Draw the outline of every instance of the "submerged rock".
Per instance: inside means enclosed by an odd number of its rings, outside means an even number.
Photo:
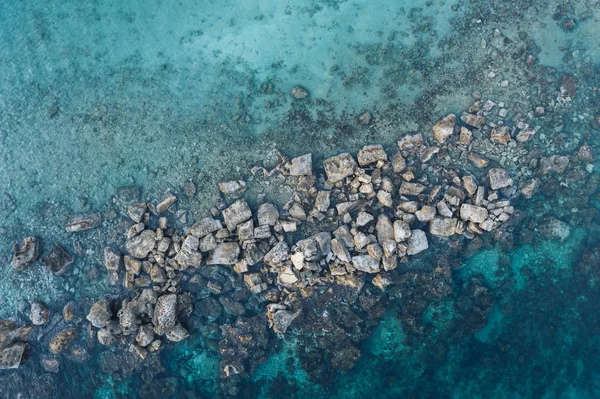
[[[218,244],[216,248],[210,253],[206,263],[208,265],[216,265],[220,264],[225,265],[232,265],[236,263],[239,259],[240,249],[239,245],[235,242],[226,242],[224,243]]]
[[[54,336],[51,340],[49,344],[49,349],[53,354],[57,355],[64,351],[69,345],[76,335],[76,328],[71,328],[60,332]]]
[[[35,301],[31,303],[30,315],[29,316],[33,324],[38,326],[43,325],[47,323],[49,318],[49,311],[47,307],[43,303],[39,301]]]
[[[294,313],[287,310],[279,310],[273,314],[271,318],[273,325],[273,329],[275,333],[280,334],[284,334],[287,330],[291,324],[298,316],[301,313],[299,312]]]
[[[83,214],[81,215],[77,215],[72,217],[70,221],[66,226],[66,230],[69,232],[78,232],[83,231],[97,227],[100,223],[101,219],[98,214]]]
[[[134,258],[143,259],[155,248],[156,244],[156,235],[154,231],[148,230],[144,230],[137,236],[131,239],[126,242],[125,246],[129,254]]]
[[[235,180],[233,181],[222,182],[218,184],[219,190],[224,194],[232,198],[239,198],[243,194],[247,187],[246,181],[240,180]]]
[[[9,369],[14,369],[18,368],[21,364],[25,352],[29,344],[24,342],[17,342],[5,347],[0,349],[0,370]]]
[[[62,275],[73,262],[73,258],[71,256],[61,245],[57,244],[47,255],[42,258],[42,261],[46,267],[56,275]]]
[[[101,328],[107,325],[113,314],[110,308],[110,304],[107,299],[103,298],[95,303],[91,308],[86,318],[93,326],[97,328]]]
[[[307,90],[301,86],[296,86],[291,89],[290,94],[293,98],[297,100],[306,98],[309,94]]]
[[[32,236],[25,238],[21,244],[15,243],[12,248],[13,254],[11,265],[14,269],[21,271],[28,267],[32,263],[38,259],[39,253],[39,242],[38,238]]]

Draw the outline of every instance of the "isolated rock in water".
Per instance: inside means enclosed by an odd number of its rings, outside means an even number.
[[[120,269],[123,262],[122,260],[122,256],[120,252],[111,247],[105,247],[104,252],[104,263],[107,270],[112,271],[117,271]]]
[[[19,243],[15,243],[12,248],[13,252],[11,266],[17,270],[23,270],[29,266],[32,262],[36,261],[39,255],[39,240],[35,237],[26,237],[23,241],[19,247]]]
[[[97,328],[101,328],[107,325],[111,318],[113,314],[110,308],[110,304],[107,299],[103,298],[95,303],[91,308],[86,318],[93,326]]]
[[[234,232],[236,229],[237,225],[246,221],[252,217],[252,212],[248,204],[245,200],[241,199],[235,202],[229,207],[223,211],[223,215],[225,223],[229,231]]]
[[[375,273],[379,272],[380,268],[380,259],[369,255],[361,255],[352,257],[352,262],[354,267],[358,270],[369,273]]]
[[[235,242],[225,242],[218,245],[210,254],[207,260],[206,265],[215,265],[219,264],[224,265],[230,265],[235,264],[238,260],[240,252],[240,246]]]
[[[445,236],[445,237],[453,235],[456,233],[457,219],[454,218],[436,217],[429,223],[429,230],[430,234],[440,236]]]
[[[291,324],[298,316],[300,312],[293,313],[287,310],[279,310],[272,315],[273,328],[274,332],[280,334],[284,334],[287,330]]]
[[[162,335],[174,327],[176,323],[177,301],[177,295],[173,294],[167,294],[159,297],[155,306],[153,322],[155,327],[155,331],[158,335]]]
[[[156,212],[161,213],[165,211],[169,208],[174,204],[176,200],[176,196],[172,196],[167,197],[156,206]]]
[[[536,192],[540,185],[540,180],[536,178],[533,179],[527,182],[522,186],[520,191],[523,196],[528,199],[532,198],[533,196]]]
[[[5,347],[0,349],[0,370],[11,369],[15,369],[19,367],[21,363],[24,354],[28,346],[28,344],[24,342],[17,342]]]
[[[97,227],[100,223],[101,219],[98,214],[83,214],[73,216],[68,224],[67,223],[66,230],[69,232],[78,232],[86,230]]]
[[[364,166],[381,161],[387,161],[387,155],[384,150],[383,146],[379,145],[369,145],[364,147],[359,151],[358,156],[358,163],[360,166]]]
[[[308,176],[312,175],[312,154],[307,154],[292,159],[290,169],[290,175],[295,176]]]
[[[206,217],[193,225],[190,230],[191,234],[199,238],[201,238],[207,235],[216,231],[220,230],[222,227],[220,220],[211,218],[212,217]]]
[[[513,185],[513,181],[509,174],[505,169],[501,168],[491,168],[488,173],[489,183],[492,190],[497,190],[506,187]]]
[[[330,183],[336,183],[353,174],[357,165],[354,159],[349,153],[344,153],[328,159],[323,162],[324,168]]]
[[[436,139],[440,144],[444,144],[448,137],[449,137],[453,134],[456,123],[456,117],[454,114],[450,114],[443,119],[437,122],[433,127],[434,135]]]
[[[471,221],[475,223],[481,223],[486,220],[488,216],[488,212],[486,208],[481,207],[469,204],[462,204],[460,210],[460,216],[462,220],[466,220]]]
[[[49,311],[47,307],[43,303],[39,301],[35,301],[31,303],[30,315],[30,319],[34,325],[42,325],[47,323],[49,318]]]
[[[233,198],[239,198],[243,194],[247,187],[246,181],[241,180],[233,180],[235,181],[230,181],[218,183],[218,187],[220,191],[224,194]]]
[[[189,337],[189,332],[179,323],[178,322],[175,326],[166,333],[166,338],[171,341],[174,342],[179,342]]]
[[[71,341],[75,338],[76,332],[76,328],[73,328],[62,331],[54,336],[51,340],[49,344],[49,348],[52,353],[56,355],[60,354],[63,351],[67,348]]]
[[[301,86],[296,86],[291,89],[290,94],[294,99],[302,99],[308,97],[309,94],[307,90]]]
[[[544,157],[540,159],[540,169],[543,174],[553,173],[560,174],[564,173],[569,164],[569,158],[566,156],[559,156],[555,155],[550,157]]]
[[[155,248],[156,244],[156,235],[154,231],[148,230],[144,230],[138,235],[127,241],[125,245],[127,250],[132,257],[140,259],[144,258]]]
[[[415,255],[427,249],[428,249],[428,242],[426,234],[424,231],[417,229],[413,230],[408,242],[407,255]]]
[[[52,271],[56,275],[62,275],[72,263],[73,261],[71,256],[61,245],[57,244],[47,255],[42,258],[42,261],[46,267]]]
[[[570,236],[571,230],[570,226],[566,223],[562,221],[555,218],[551,218],[539,227],[540,232],[548,239],[552,239],[562,241],[566,240]]]

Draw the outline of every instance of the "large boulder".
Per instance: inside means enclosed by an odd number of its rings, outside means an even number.
[[[19,246],[19,243],[15,243],[12,248],[13,252],[13,258],[12,256],[11,266],[17,270],[23,270],[26,268],[38,258],[39,254],[39,240],[35,237],[26,237],[23,241]]]
[[[336,183],[353,174],[355,170],[356,166],[356,162],[352,156],[348,153],[344,153],[328,159],[323,162],[324,168],[327,175],[328,181],[331,183]]]
[[[450,114],[441,120],[436,123],[433,128],[434,135],[436,139],[440,144],[444,144],[449,137],[454,133],[454,128],[456,124],[456,117],[454,114]]]
[[[158,298],[154,312],[153,322],[156,334],[162,335],[169,331],[176,325],[177,321],[176,317],[177,313],[177,294],[167,294]]]
[[[505,169],[501,168],[493,168],[489,170],[488,175],[489,183],[492,190],[496,190],[510,186],[514,183],[509,173]]]
[[[154,231],[148,230],[144,230],[138,235],[134,237],[126,242],[126,248],[130,255],[135,258],[142,259],[146,257],[155,248],[156,244],[156,235]]]

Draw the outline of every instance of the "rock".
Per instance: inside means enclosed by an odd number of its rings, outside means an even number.
[[[370,214],[366,212],[362,211],[357,214],[356,221],[357,226],[361,227],[365,226],[369,223],[374,220],[374,217]]]
[[[343,241],[339,240],[335,238],[331,240],[331,249],[334,255],[339,259],[344,262],[351,262],[351,256],[346,246]]]
[[[428,242],[426,234],[424,231],[417,229],[413,230],[408,242],[407,255],[415,255],[427,249],[428,249]]]
[[[454,133],[454,128],[456,124],[456,117],[454,114],[450,114],[443,119],[437,122],[433,127],[434,135],[436,139],[440,144],[444,144],[449,137]]]
[[[202,252],[209,252],[213,250],[217,247],[218,244],[214,235],[212,233],[205,236],[199,241],[198,250]]]
[[[309,94],[307,90],[301,86],[296,86],[291,89],[290,94],[293,98],[297,100],[306,98]]]
[[[56,275],[61,275],[65,273],[68,268],[73,262],[73,260],[71,256],[61,245],[57,244],[47,255],[42,258],[42,261],[46,267]]]
[[[377,239],[380,244],[389,239],[394,239],[395,233],[394,227],[388,216],[381,214],[378,218],[376,226]]]
[[[211,218],[212,217],[206,217],[193,225],[190,230],[190,234],[191,234],[199,238],[201,238],[209,234],[219,230],[223,227],[220,220]]]
[[[133,258],[141,259],[146,258],[151,251],[155,249],[156,243],[156,235],[154,231],[148,230],[144,230],[138,235],[127,241],[125,245],[128,252]]]
[[[175,203],[176,199],[176,197],[171,195],[159,203],[156,207],[156,212],[161,213],[165,211],[169,208]]]
[[[382,206],[392,208],[393,206],[393,202],[391,193],[388,192],[383,190],[379,190],[377,193],[377,198],[379,202],[380,202]]]
[[[468,129],[465,127],[461,127],[460,130],[459,139],[459,143],[463,145],[468,146],[471,144],[472,138],[472,132]]]
[[[466,175],[462,177],[463,186],[469,195],[469,196],[473,196],[476,192],[478,187],[476,182],[474,178],[472,176]]]
[[[76,335],[76,328],[71,328],[66,330],[62,331],[57,334],[50,340],[49,345],[49,349],[53,354],[58,355],[67,348]]]
[[[105,247],[104,252],[104,263],[107,270],[112,271],[117,271],[120,269],[123,262],[121,253],[111,247]]]
[[[376,286],[383,291],[390,285],[392,284],[392,280],[384,273],[379,273],[372,279],[372,283]]]
[[[280,265],[284,262],[288,260],[289,248],[285,241],[281,241],[271,249],[264,257],[264,262],[269,265],[274,267]]]
[[[293,218],[300,220],[306,220],[306,214],[303,208],[299,203],[295,202],[289,210],[289,215]]]
[[[230,181],[218,183],[218,187],[221,192],[226,195],[232,198],[238,198],[246,191],[247,185],[245,181],[241,180],[233,180],[235,181]]]
[[[420,156],[421,163],[426,163],[432,159],[434,155],[439,153],[440,152],[440,148],[436,146],[432,146],[423,151]]]
[[[40,359],[40,362],[42,366],[46,372],[54,373],[58,373],[59,371],[59,364],[58,359],[49,357],[44,357]]]
[[[420,194],[424,191],[426,187],[423,185],[419,183],[413,183],[404,181],[403,183],[402,181],[399,191],[400,195],[405,195],[416,196]]]
[[[528,199],[532,198],[533,196],[536,192],[540,185],[540,180],[536,178],[534,178],[525,183],[524,184],[521,188],[520,191],[523,196]]]
[[[479,128],[485,124],[485,118],[482,116],[477,115],[473,114],[467,114],[462,116],[461,115],[461,120],[468,125],[477,128]]]
[[[276,206],[270,203],[266,203],[260,205],[258,209],[257,217],[259,226],[267,225],[270,226],[274,226],[279,219],[280,214]]]
[[[154,328],[151,324],[146,324],[139,327],[136,337],[136,342],[142,347],[146,347],[153,342],[155,337]]]
[[[585,163],[592,163],[594,162],[596,157],[595,156],[593,148],[588,144],[584,143],[579,149],[577,153],[579,160]]]
[[[279,272],[278,277],[278,283],[285,286],[290,286],[294,284],[299,280],[292,268],[288,266]]]
[[[365,200],[359,199],[361,200],[351,201],[336,204],[336,208],[338,212],[338,215],[342,216],[347,213],[351,213],[364,207],[367,203]]]
[[[513,181],[509,174],[505,169],[499,168],[491,168],[488,173],[488,177],[491,189],[496,190],[506,187],[513,185]]]
[[[291,324],[298,316],[300,312],[293,313],[287,310],[277,310],[272,316],[273,329],[275,333],[280,334],[284,334],[287,330]]]
[[[410,135],[403,136],[398,142],[398,146],[400,151],[409,150],[422,146],[424,142],[422,134],[418,134]]]
[[[399,243],[407,241],[411,237],[412,233],[409,224],[402,220],[397,220],[393,222],[394,234],[394,240]]]
[[[240,252],[240,246],[235,242],[226,242],[218,245],[210,254],[207,260],[206,265],[215,265],[219,264],[224,265],[231,265],[235,264],[238,260]]]
[[[62,312],[63,320],[66,321],[72,321],[75,317],[75,306],[72,301],[64,305]]]
[[[352,259],[353,266],[358,270],[368,273],[375,273],[379,272],[380,268],[380,258],[373,257],[369,255],[361,255],[357,256],[353,256]]]
[[[176,325],[177,299],[177,295],[173,294],[168,294],[159,297],[156,303],[154,312],[153,323],[156,334],[163,335],[170,330]]]
[[[469,153],[468,158],[468,160],[472,162],[475,166],[482,169],[487,167],[489,163],[489,161],[475,153]]]
[[[230,232],[235,232],[237,225],[246,221],[252,217],[252,212],[248,204],[245,200],[241,199],[235,202],[229,207],[223,211],[223,215],[225,223],[227,227]]]
[[[244,275],[244,281],[251,292],[255,294],[258,294],[265,290],[266,290],[266,284],[263,283],[262,276],[260,273],[248,273]]]
[[[344,153],[339,155],[335,156],[324,161],[323,164],[326,174],[330,183],[336,183],[353,174],[356,167],[356,163],[354,159],[349,153]]]
[[[38,238],[32,236],[24,239],[19,247],[19,243],[15,243],[12,248],[13,254],[11,265],[14,269],[21,271],[28,267],[32,263],[36,261],[39,255],[39,242]]]
[[[179,323],[178,322],[175,326],[166,333],[166,338],[171,341],[174,342],[179,342],[189,337],[189,332]]]
[[[364,147],[359,151],[357,159],[358,159],[358,164],[362,167],[380,161],[387,161],[387,155],[381,145],[369,145]]]
[[[396,173],[400,173],[405,170],[406,166],[406,162],[401,153],[397,153],[392,159],[392,164],[393,172]]]
[[[529,140],[536,132],[534,129],[528,128],[526,128],[519,131],[516,137],[517,141],[521,142],[525,142]]]
[[[97,227],[100,223],[101,219],[98,214],[83,214],[81,215],[74,215],[66,226],[67,232],[78,232],[83,231]]]
[[[445,237],[454,235],[456,232],[457,223],[457,219],[454,218],[436,217],[429,223],[429,230],[430,234],[439,236],[443,236]]]
[[[94,327],[99,328],[105,327],[113,316],[109,301],[104,298],[96,302],[91,308],[86,318]]]
[[[369,125],[371,121],[372,118],[370,113],[369,112],[365,112],[361,114],[358,119],[359,123],[363,125]]]
[[[18,327],[15,324],[15,323],[9,320],[0,320],[0,347],[7,346],[16,341],[17,340],[25,340],[31,332],[33,328],[32,326]]]
[[[49,311],[47,307],[43,303],[39,301],[35,301],[31,303],[30,315],[29,316],[33,324],[38,326],[43,325],[47,323],[49,318]]]
[[[467,221],[471,221],[475,223],[481,223],[486,220],[488,216],[488,212],[486,208],[464,203],[460,207],[460,215],[461,219]]]
[[[331,191],[319,191],[315,200],[315,208],[320,212],[327,212],[330,206],[330,197]]]
[[[137,223],[141,223],[143,221],[144,215],[147,209],[147,204],[145,203],[137,203],[139,204],[132,205],[128,207],[128,214],[133,221]]]
[[[539,230],[547,239],[551,239],[561,241],[561,242],[565,240],[570,236],[571,230],[570,226],[566,223],[558,219],[552,217],[547,221],[539,226]]]
[[[19,367],[23,359],[23,356],[27,349],[29,344],[22,342],[17,342],[5,347],[0,347],[0,370],[11,369],[15,369]]]
[[[419,221],[423,222],[427,222],[432,220],[435,217],[436,213],[436,208],[432,206],[426,205],[424,205],[421,209],[416,212],[415,211],[415,215]]]
[[[295,158],[291,160],[290,172],[289,172],[291,176],[312,176],[312,154],[306,154]]]
[[[554,155],[550,157],[544,157],[540,159],[540,169],[543,174],[547,174],[552,173],[560,174],[564,173],[569,164],[569,158],[566,156],[562,156]]]
[[[108,346],[115,344],[117,341],[115,337],[112,333],[110,329],[106,327],[102,327],[104,328],[99,329],[97,333],[97,337],[98,341],[101,345]]]
[[[509,141],[510,143],[511,138],[510,131],[508,127],[509,126],[497,126],[492,129],[490,133],[490,141],[491,141],[498,144],[508,144]]]

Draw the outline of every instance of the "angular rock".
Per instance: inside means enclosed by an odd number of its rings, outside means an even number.
[[[49,311],[47,307],[43,303],[39,301],[35,301],[31,303],[30,316],[29,314],[30,319],[34,325],[43,325],[47,323],[49,318]]]
[[[330,205],[330,197],[331,191],[319,191],[315,200],[315,208],[320,212],[327,212],[328,209]]]
[[[11,369],[15,369],[19,367],[22,362],[23,356],[29,344],[22,342],[17,342],[3,348],[0,347],[0,370]]]
[[[392,284],[392,280],[384,273],[379,273],[372,279],[372,283],[376,286],[383,291],[390,285]]]
[[[380,271],[380,258],[373,257],[369,255],[361,255],[352,257],[352,262],[354,267],[358,270],[368,273],[376,273]]]
[[[71,256],[61,245],[57,244],[47,255],[42,258],[42,261],[46,267],[56,275],[61,275],[65,273],[67,269],[73,262],[73,260]]]
[[[138,235],[127,241],[125,245],[126,249],[130,255],[134,258],[141,259],[146,258],[151,251],[155,249],[156,243],[156,235],[154,231],[148,230],[144,230]]]
[[[401,153],[397,153],[392,159],[392,164],[393,172],[396,173],[400,173],[405,170],[406,166],[406,162]]]
[[[408,242],[407,255],[415,255],[427,249],[428,249],[428,242],[426,234],[424,231],[417,229],[413,230]]]
[[[364,147],[359,151],[357,159],[360,166],[364,166],[381,161],[387,161],[387,155],[381,145],[369,145]]]
[[[478,128],[484,125],[485,123],[485,118],[482,116],[477,115],[473,114],[466,114],[461,117],[462,120],[468,125],[473,127]]]
[[[431,220],[435,217],[436,213],[436,208],[432,206],[424,205],[421,209],[416,212],[415,211],[415,215],[419,221],[423,222],[427,222]]]
[[[380,244],[389,239],[394,239],[395,233],[394,227],[388,216],[381,214],[378,218],[376,226],[377,239]]]
[[[397,220],[393,222],[394,234],[394,240],[399,243],[407,241],[411,237],[412,233],[409,224],[402,220]]]
[[[330,183],[336,183],[353,174],[356,167],[356,163],[354,159],[351,154],[344,153],[328,159],[323,162],[324,168]]]
[[[307,90],[301,86],[296,86],[291,89],[290,94],[295,100],[302,99],[308,97],[309,94]]]
[[[447,237],[455,234],[457,225],[457,219],[453,218],[435,217],[429,224],[429,230],[430,234],[434,235]]]
[[[270,226],[274,226],[279,219],[280,214],[276,206],[270,203],[265,203],[260,205],[258,209],[257,216],[259,226],[267,225]]]
[[[506,126],[497,126],[492,129],[490,133],[490,141],[491,141],[498,144],[509,144],[507,143],[511,141],[510,129]]]
[[[212,233],[205,236],[199,241],[198,250],[202,252],[209,252],[213,250],[217,247],[218,244],[214,235]]]
[[[143,221],[144,215],[147,209],[147,204],[145,203],[137,203],[139,204],[132,205],[128,207],[128,214],[133,221],[137,223],[141,223]]]
[[[241,180],[234,180],[230,181],[218,183],[218,187],[221,192],[226,195],[232,198],[238,198],[246,191],[247,185],[245,181]]]
[[[19,247],[19,243],[15,243],[12,248],[13,254],[11,265],[14,269],[21,271],[28,267],[32,263],[36,261],[39,255],[39,242],[38,238],[32,236],[24,239]]]
[[[444,144],[449,137],[454,133],[454,128],[456,124],[456,117],[454,114],[450,114],[443,119],[437,122],[433,127],[434,135],[436,139],[440,144]]]
[[[240,252],[240,246],[235,242],[226,242],[218,245],[210,254],[206,263],[208,265],[215,265],[219,264],[224,265],[231,265],[235,264],[238,260]]]
[[[423,185],[419,183],[415,183],[404,181],[403,183],[402,181],[399,191],[400,195],[405,195],[416,196],[420,194],[424,191],[426,187]]]
[[[252,217],[252,212],[248,204],[245,200],[241,199],[235,202],[229,207],[223,211],[223,215],[225,223],[227,227],[230,232],[235,232],[237,225],[246,221]]]
[[[177,305],[177,294],[168,294],[159,297],[156,303],[154,312],[153,323],[156,334],[163,335],[170,330],[176,325]]]
[[[121,253],[113,248],[111,247],[105,247],[104,252],[104,263],[107,270],[112,271],[117,271],[120,269],[123,262]]]
[[[98,214],[82,214],[73,216],[69,222],[66,226],[67,232],[78,232],[83,231],[97,227],[100,223],[101,219]]]
[[[469,204],[463,203],[460,209],[460,215],[461,219],[467,221],[471,221],[475,223],[481,223],[487,219],[488,215],[488,211],[486,208]]]
[[[367,203],[368,202],[362,199],[360,199],[355,201],[350,201],[336,204],[336,208],[338,212],[338,215],[342,216],[347,213],[351,213],[364,207]]]
[[[155,337],[154,328],[151,324],[146,324],[139,327],[136,337],[136,341],[141,347],[145,347],[149,345],[153,342]]]
[[[159,203],[156,207],[156,212],[161,213],[165,211],[169,208],[174,204],[176,200],[176,196],[169,196]]]
[[[306,220],[306,215],[305,211],[301,205],[299,203],[295,202],[291,207],[289,210],[289,215],[294,218],[300,220]]]
[[[109,301],[104,298],[96,302],[91,308],[86,318],[94,327],[99,328],[105,327],[113,316]]]
[[[272,315],[273,328],[274,332],[278,334],[284,334],[287,330],[291,324],[298,316],[300,312],[293,313],[287,310],[279,310]]]
[[[308,176],[312,175],[312,154],[306,154],[295,158],[294,157],[291,161],[290,171],[290,175],[295,176]]]
[[[493,168],[489,170],[488,175],[489,183],[492,190],[496,190],[513,185],[513,181],[509,174],[505,169],[501,168]]]
[[[407,135],[401,138],[397,143],[400,150],[401,151],[407,150],[411,150],[422,145],[423,145],[424,141],[421,133],[417,134],[411,135]]]
[[[212,217],[206,217],[193,225],[190,230],[190,234],[191,234],[199,238],[201,238],[209,234],[219,230],[223,227],[220,220],[211,218]]]
[[[351,256],[348,250],[345,245],[342,241],[335,238],[331,240],[331,249],[334,255],[339,259],[344,262],[351,262]]]
[[[289,247],[285,241],[281,241],[271,249],[264,257],[264,262],[269,265],[275,267],[279,265],[288,260],[289,251]]]
[[[51,339],[49,343],[49,349],[53,354],[58,355],[67,348],[76,335],[76,328],[72,328],[60,332]]]
[[[251,292],[255,294],[259,294],[266,289],[266,285],[263,282],[261,273],[248,273],[244,275],[244,281]]]
[[[377,198],[381,205],[385,207],[389,207],[389,208],[393,207],[393,201],[391,193],[388,192],[383,190],[379,190],[377,193]]]
[[[544,157],[540,159],[540,169],[543,174],[547,174],[552,173],[560,174],[564,173],[569,164],[569,160],[568,156],[562,156],[554,155],[549,157]]]
[[[540,185],[540,180],[536,178],[533,179],[527,182],[521,187],[520,191],[523,196],[528,199],[532,198],[533,196],[536,192]]]
[[[174,327],[167,331],[166,336],[167,339],[173,342],[179,342],[189,337],[189,332],[179,323],[177,323]]]

